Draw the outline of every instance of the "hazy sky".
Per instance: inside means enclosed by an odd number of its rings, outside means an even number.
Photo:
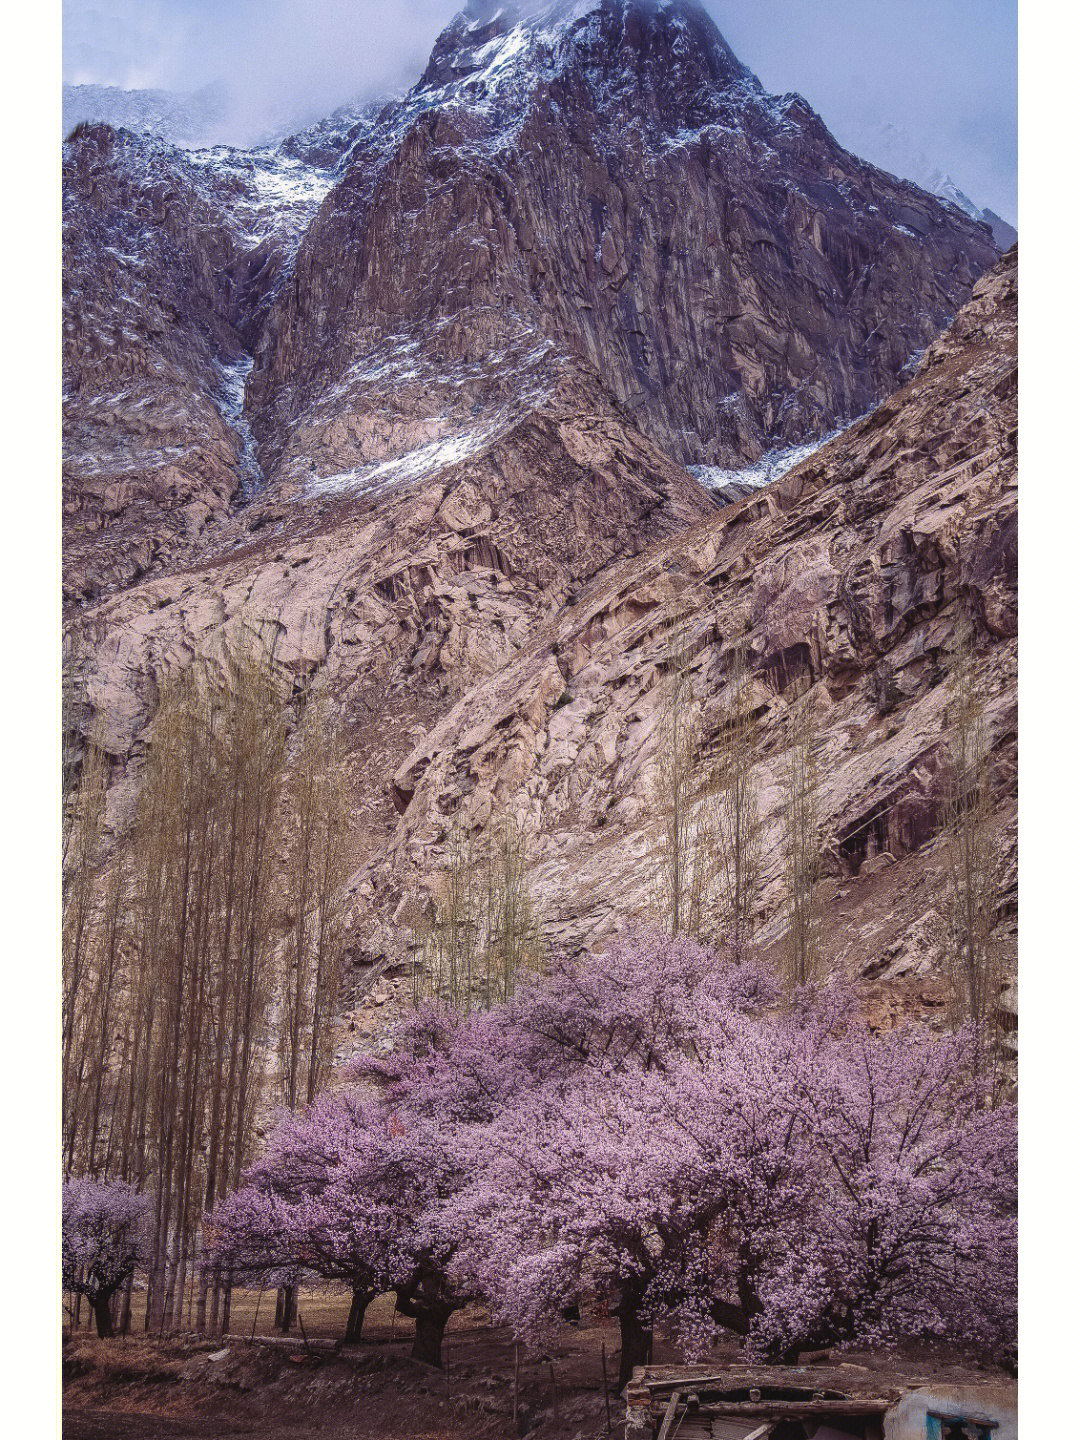
[[[844,144],[876,162],[923,180],[922,168],[941,167],[970,197],[1016,222],[1016,0],[704,0],[731,45],[771,91],[800,90]],[[190,89],[224,81],[245,129],[254,130],[289,119],[308,120],[350,99],[396,87],[417,78],[439,28],[460,8],[460,0],[64,0],[64,79],[79,83]]]

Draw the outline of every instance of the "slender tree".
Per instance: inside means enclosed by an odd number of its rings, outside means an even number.
[[[676,623],[670,631],[659,714],[658,757],[654,787],[654,807],[661,821],[656,853],[655,907],[660,924],[672,935],[684,934],[701,937],[712,887],[714,851],[708,829],[710,818],[704,788],[701,709],[694,693],[691,659],[692,639],[688,624]]]
[[[818,976],[820,965],[820,922],[819,889],[821,847],[819,834],[817,740],[810,696],[803,696],[790,710],[789,746],[782,774],[784,799],[787,926],[783,961],[786,980],[790,989],[808,984]]]
[[[945,751],[943,821],[946,861],[946,879],[942,910],[945,970],[949,985],[951,1017],[955,1023],[973,1025],[981,1038],[980,1052],[985,1056],[994,1051],[993,1036],[994,1011],[1003,978],[1001,964],[992,937],[996,916],[995,856],[990,831],[992,804],[990,781],[990,750],[986,729],[984,703],[977,676],[973,627],[965,620],[957,631],[950,677],[950,694],[945,719]]]
[[[288,854],[282,887],[284,940],[280,984],[281,995],[278,1070],[282,1102],[291,1110],[311,1102],[327,1080],[332,1058],[332,1023],[340,986],[345,933],[343,888],[346,876],[347,793],[343,776],[343,757],[330,731],[324,703],[317,699],[309,701],[296,739],[295,756],[284,794],[284,823],[288,833]],[[297,1312],[297,1288],[290,1282],[278,1290],[274,1323],[285,1334],[291,1329]]]
[[[737,962],[748,957],[756,928],[760,886],[761,854],[760,847],[761,831],[755,770],[757,735],[753,687],[746,646],[738,641],[732,648],[726,687],[723,695],[711,805],[720,903],[721,931]]]
[[[477,841],[456,822],[449,836],[448,859],[433,897],[431,913],[414,934],[413,1004],[436,999],[463,1013],[510,999],[521,979],[540,970],[545,953],[540,916],[532,897],[528,874],[531,861],[530,837],[523,821],[508,811],[491,823],[485,840]]]

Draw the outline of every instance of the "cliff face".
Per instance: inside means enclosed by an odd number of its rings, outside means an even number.
[[[437,884],[451,816],[479,833],[507,806],[527,817],[537,836],[532,881],[553,941],[594,946],[651,903],[659,822],[654,810],[662,699],[674,628],[690,654],[708,745],[714,740],[734,643],[748,646],[761,725],[756,775],[765,827],[762,943],[770,949],[781,937],[781,776],[792,700],[809,693],[820,738],[829,961],[881,982],[883,1005],[937,1005],[940,792],[948,656],[960,607],[978,618],[978,660],[995,758],[995,829],[1002,896],[999,943],[1010,946],[1015,910],[1016,540],[1016,252],[989,274],[906,387],[776,483],[716,512],[683,473],[606,406],[597,383],[570,366],[553,374],[551,392],[464,459],[447,450],[438,471],[365,492],[310,489],[291,500],[258,501],[212,562],[143,583],[85,613],[72,638],[89,660],[88,698],[115,755],[136,754],[148,732],[161,679],[195,652],[223,662],[246,635],[272,628],[275,658],[304,686],[322,685],[333,697],[348,739],[355,800],[354,955],[361,976],[405,958],[408,940],[401,906]]]
[[[682,463],[729,462],[824,433],[862,413],[894,388],[904,364],[940,331],[997,253],[986,227],[844,152],[800,96],[771,97],[733,55],[698,5],[599,0],[520,19],[513,6],[471,7],[443,34],[419,85],[353,145],[340,182],[303,241],[293,283],[273,309],[258,348],[252,388],[261,434],[272,453],[334,393],[338,418],[363,410],[365,394],[350,379],[388,339],[420,346],[432,373],[500,344],[509,323],[588,358],[643,431]],[[435,344],[428,332],[450,317],[454,322]]]
[[[78,128],[64,150],[63,302],[65,599],[84,602],[197,550],[207,529],[228,514],[232,502],[263,483],[243,405],[251,345],[266,304],[328,183],[320,170],[283,157],[226,150],[183,151],[152,137],[92,124]]]
[[[714,740],[734,644],[748,646],[762,731],[757,781],[766,823],[765,942],[771,945],[782,932],[780,779],[792,700],[809,693],[822,748],[822,815],[830,904],[827,946],[831,959],[873,976],[922,983],[932,975],[937,944],[934,911],[941,880],[937,847],[947,665],[959,608],[977,616],[979,664],[996,760],[996,817],[1002,884],[1001,943],[1008,944],[1014,895],[1016,667],[1016,251],[976,288],[951,329],[931,346],[912,382],[781,481],[597,576],[513,664],[477,686],[421,741],[393,779],[404,814],[387,858],[395,871],[427,871],[448,812],[482,819],[509,801],[531,812],[547,837],[538,872],[556,927],[567,940],[595,942],[627,916],[647,910],[658,826],[652,805],[663,676],[677,626],[680,646],[692,652],[692,686],[704,707],[706,747]]]

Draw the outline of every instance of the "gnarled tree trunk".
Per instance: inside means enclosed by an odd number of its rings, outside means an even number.
[[[368,1307],[374,1297],[374,1291],[365,1287],[358,1287],[353,1289],[351,1305],[343,1341],[346,1345],[358,1343],[361,1339],[363,1321]]]
[[[113,1337],[115,1333],[111,1308],[112,1292],[97,1294],[91,1301],[98,1337],[104,1339]]]
[[[647,1328],[640,1319],[640,1296],[628,1295],[623,1298],[618,1307],[621,1345],[618,1387],[620,1391],[628,1384],[634,1368],[648,1364],[651,1357],[653,1336],[651,1328]]]
[[[446,1326],[452,1312],[449,1307],[437,1305],[431,1307],[417,1306],[415,1316],[416,1330],[412,1353],[412,1359],[437,1368],[442,1368],[442,1344]]]

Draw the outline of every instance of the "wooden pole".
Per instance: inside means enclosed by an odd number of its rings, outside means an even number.
[[[672,1428],[676,1413],[681,1397],[681,1392],[676,1389],[672,1393],[665,1411],[657,1440],[668,1440],[672,1432]]]
[[[259,1292],[257,1299],[249,1343],[253,1343],[255,1334],[261,1301],[263,1295],[265,1290],[265,1281]]]
[[[515,1438],[518,1434],[519,1414],[520,1351],[520,1345],[515,1343],[513,1395],[513,1431]]]
[[[607,1433],[611,1435],[610,1387],[609,1387],[606,1357],[606,1344],[602,1343],[601,1352],[606,1422]]]

